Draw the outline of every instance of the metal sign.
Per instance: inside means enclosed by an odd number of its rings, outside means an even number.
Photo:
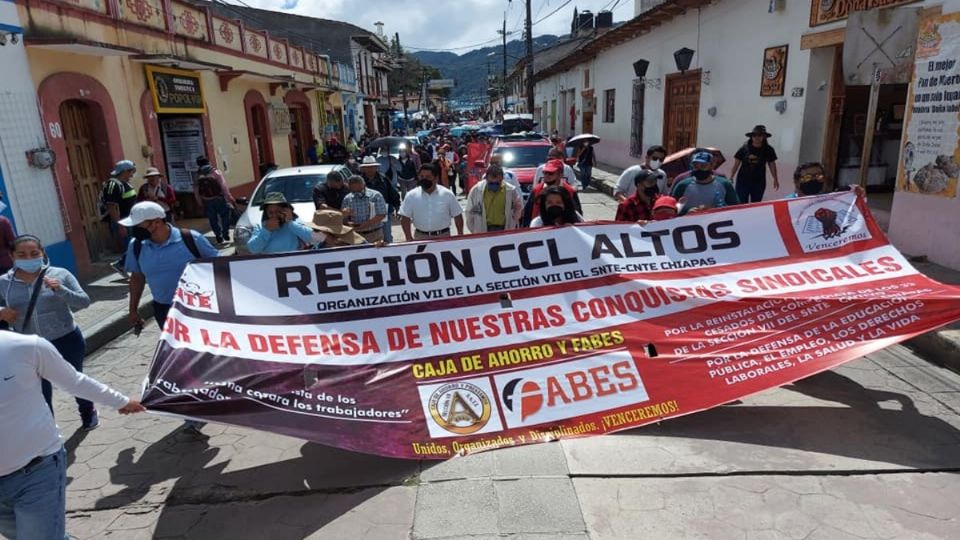
[[[845,19],[851,13],[857,11],[864,11],[873,9],[890,7],[917,2],[919,0],[811,0],[810,26],[817,26]]]
[[[871,85],[874,81],[884,84],[904,84],[909,82],[913,71],[914,49],[916,42],[920,18],[920,10],[916,8],[900,8],[894,9],[863,11],[855,11],[849,15],[844,44],[843,70],[846,85]]]
[[[153,100],[155,113],[206,113],[200,74],[197,72],[150,65],[146,65],[145,69],[149,87]]]
[[[427,85],[429,89],[434,90],[449,88],[453,88],[455,85],[455,79],[433,79],[429,80]]]

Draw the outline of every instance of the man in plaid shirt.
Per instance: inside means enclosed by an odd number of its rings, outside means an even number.
[[[387,204],[382,194],[376,190],[368,189],[364,177],[355,174],[348,179],[349,194],[344,197],[341,208],[347,223],[354,227],[354,230],[370,243],[376,243],[384,240],[382,224],[387,214]]]
[[[653,220],[652,209],[656,200],[660,195],[657,181],[658,177],[656,172],[646,169],[641,169],[634,178],[636,189],[634,194],[620,202],[614,220],[632,222]]]

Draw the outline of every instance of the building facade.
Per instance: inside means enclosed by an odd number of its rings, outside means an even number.
[[[19,16],[25,23],[26,54],[47,142],[58,157],[52,169],[61,200],[65,231],[81,274],[91,272],[93,262],[108,258],[113,246],[96,207],[100,186],[117,160],[131,158],[142,172],[148,165],[160,168],[177,192],[181,207],[187,214],[198,212],[192,194],[197,155],[207,155],[223,172],[236,195],[249,195],[267,165],[287,166],[306,164],[309,145],[321,133],[343,135],[349,107],[341,93],[356,90],[352,64],[332,61],[312,44],[273,35],[269,29],[255,27],[219,4],[173,0],[16,0]]]
[[[846,28],[851,2],[720,0],[670,0],[663,2],[636,2],[637,16],[535,72],[535,117],[546,130],[591,132],[603,138],[596,148],[599,161],[621,168],[637,163],[648,146],[661,143],[671,152],[694,146],[709,146],[721,149],[729,161],[720,171],[728,171],[734,152],[747,141],[743,134],[757,124],[765,124],[778,155],[779,191],[767,188],[766,199],[781,198],[793,191],[792,172],[799,163],[821,161],[832,179],[843,186],[858,181],[870,90],[866,84],[848,84],[850,74],[843,71]],[[899,248],[954,268],[960,268],[960,250],[951,235],[960,227],[960,200],[898,191],[891,195],[897,172],[908,84],[884,84],[878,94],[878,123],[867,176],[871,191],[887,193],[873,197],[891,202],[880,212],[889,211],[889,236]],[[868,0],[854,4],[866,9],[919,8],[922,18],[960,10],[960,1]],[[675,55],[686,51],[689,64],[681,70]],[[641,76],[634,70],[637,62],[646,71]]]
[[[0,80],[0,185],[3,209],[0,214],[10,220],[19,234],[29,233],[38,237],[44,242],[52,264],[76,271],[73,248],[67,237],[67,229],[60,201],[60,192],[48,160],[53,155],[46,147],[46,133],[38,111],[37,95],[31,77],[20,19],[15,4],[7,0],[1,0],[0,5],[0,70],[3,74]],[[49,126],[55,133],[57,127]]]

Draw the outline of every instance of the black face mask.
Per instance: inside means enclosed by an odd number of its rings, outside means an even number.
[[[424,179],[423,178],[419,179],[418,184],[422,190],[429,190],[433,185],[433,181],[428,179]]]
[[[151,238],[151,232],[144,228],[139,226],[134,226],[132,232],[132,234],[135,239],[141,241],[147,240]]]
[[[700,180],[705,180],[711,176],[712,172],[708,170],[695,170],[691,172],[695,179]]]
[[[655,196],[659,193],[659,187],[657,186],[650,186],[652,187],[647,187],[643,189],[643,193],[649,198],[651,198]]]
[[[564,208],[560,206],[551,206],[546,208],[546,217],[551,221],[555,221],[563,216],[564,212]]]
[[[815,195],[821,193],[824,186],[823,182],[811,180],[811,181],[806,182],[799,185],[800,191],[805,195]]]

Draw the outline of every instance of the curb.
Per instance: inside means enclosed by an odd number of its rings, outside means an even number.
[[[86,353],[88,357],[115,339],[132,330],[131,328],[126,310],[122,310],[101,321],[89,328],[81,328],[86,342]],[[141,299],[138,310],[139,316],[146,321],[153,317],[152,295],[145,291]]]
[[[906,346],[927,362],[947,368],[960,374],[960,328],[945,327],[939,330],[934,330],[902,342],[901,344]],[[615,186],[615,181],[611,182],[594,174],[594,180],[591,185],[598,186],[599,190],[612,197]],[[605,176],[613,174],[602,171]]]
[[[932,331],[903,342],[908,347],[925,360],[933,364],[941,366],[960,374],[960,330],[946,328],[940,330]]]

